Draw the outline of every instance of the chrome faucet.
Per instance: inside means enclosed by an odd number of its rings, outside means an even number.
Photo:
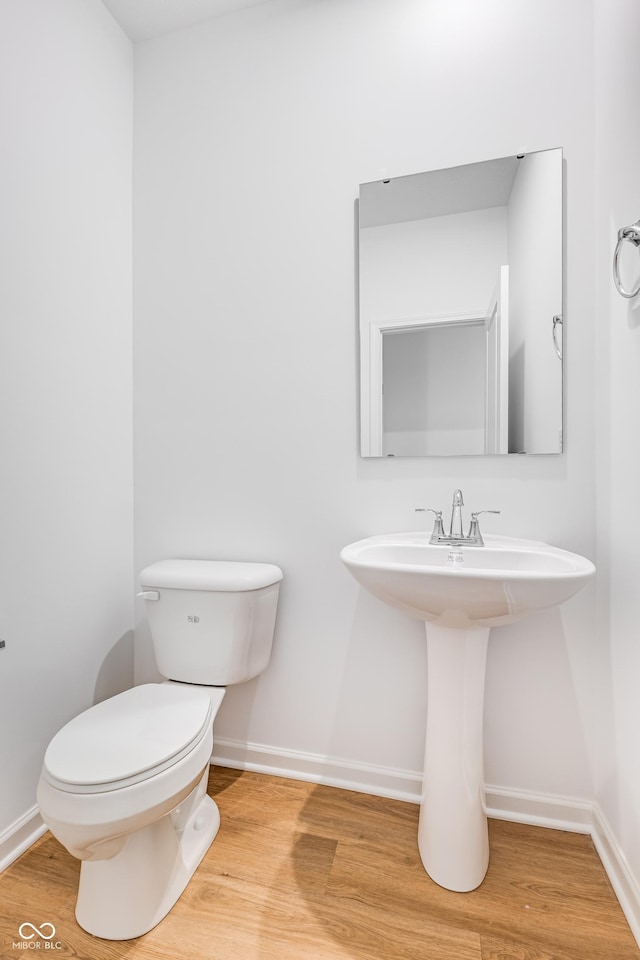
[[[449,533],[449,538],[459,539],[463,537],[462,507],[464,503],[461,489],[456,489],[453,495],[452,510]]]
[[[430,540],[430,544],[435,544],[463,546],[485,546],[480,530],[478,518],[480,514],[485,513],[499,514],[500,510],[487,510],[472,512],[468,534],[465,536],[463,532],[463,524],[462,509],[464,502],[461,489],[456,489],[453,494],[452,511],[449,529],[449,535],[445,534],[442,517],[442,511],[429,508],[416,508],[416,512],[432,512],[436,515]]]

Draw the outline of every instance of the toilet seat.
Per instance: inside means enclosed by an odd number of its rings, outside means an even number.
[[[88,794],[114,791],[153,777],[176,764],[194,750],[212,726],[212,702],[206,691],[196,687],[161,684],[143,684],[98,704],[68,722],[51,741],[44,758],[43,777],[54,787],[68,793]]]

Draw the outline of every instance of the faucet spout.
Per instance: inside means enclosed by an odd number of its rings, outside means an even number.
[[[455,489],[453,496],[452,511],[449,536],[452,538],[464,538],[463,530],[462,507],[464,503],[461,489]]]

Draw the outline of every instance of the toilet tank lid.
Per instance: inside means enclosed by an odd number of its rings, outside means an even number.
[[[143,569],[139,577],[140,584],[144,587],[166,588],[226,592],[240,592],[260,589],[279,582],[284,577],[280,567],[269,563],[207,560],[167,559],[152,564]]]

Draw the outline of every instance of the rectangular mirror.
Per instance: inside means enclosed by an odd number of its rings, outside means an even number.
[[[560,453],[562,449],[563,162],[560,148],[359,185],[359,300],[361,395],[361,455],[366,457]]]

